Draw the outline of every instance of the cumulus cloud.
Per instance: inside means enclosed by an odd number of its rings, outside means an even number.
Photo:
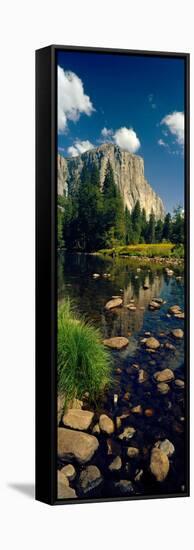
[[[89,96],[85,94],[82,80],[74,73],[70,71],[63,71],[65,70],[58,65],[58,132],[64,132],[67,128],[67,121],[70,120],[75,122],[80,119],[80,114],[83,113],[89,116],[95,110],[93,106]]]
[[[108,129],[105,127],[104,127],[101,132],[101,135],[106,138],[108,137],[108,138],[112,136],[113,135],[113,131],[112,129]]]
[[[161,124],[162,125],[166,125],[171,134],[175,136],[176,140],[180,145],[184,145],[184,113],[182,112],[174,111],[174,112],[167,115],[162,119]]]
[[[72,157],[75,157],[85,152],[94,148],[93,144],[88,140],[83,141],[77,140],[74,144],[67,149],[68,154]]]
[[[131,128],[130,128],[123,127],[117,130],[116,130],[113,137],[116,144],[122,149],[129,152],[134,153],[140,148],[140,141],[135,131]]]

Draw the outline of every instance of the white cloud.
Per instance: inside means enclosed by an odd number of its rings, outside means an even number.
[[[108,129],[105,127],[104,127],[101,132],[101,135],[106,138],[107,137],[111,137],[113,135],[113,131],[112,129]]]
[[[113,137],[116,144],[122,149],[129,152],[134,153],[138,150],[141,144],[139,139],[137,136],[136,132],[131,128],[130,128],[123,127],[117,130],[116,130]]]
[[[67,127],[67,120],[77,121],[79,119],[81,112],[89,116],[95,110],[89,97],[89,96],[84,93],[84,87],[82,82],[80,78],[74,73],[69,71],[65,71],[58,65],[58,131],[61,132],[65,131]]]
[[[83,141],[77,140],[74,144],[67,149],[68,153],[71,157],[75,157],[85,152],[94,148],[93,144],[88,140]]]
[[[176,141],[181,145],[185,144],[184,143],[184,113],[175,111],[174,112],[167,115],[162,119],[161,124],[162,125],[166,125],[170,132],[176,137]]]
[[[159,139],[158,142],[159,145],[164,147],[168,147],[168,145],[163,139]]]

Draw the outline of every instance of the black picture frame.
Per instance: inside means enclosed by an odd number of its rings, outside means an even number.
[[[189,184],[190,173],[189,169],[190,153],[189,122],[190,107],[189,90],[190,83],[189,76],[190,57],[188,53],[146,51],[88,47],[51,45],[36,51],[36,407],[36,499],[51,505],[109,501],[146,499],[155,498],[186,497],[190,495],[189,482],[190,459],[189,461],[190,446],[189,415],[190,408],[189,397],[189,386],[190,382],[189,367],[189,286],[190,282],[189,271],[189,223],[190,217]],[[56,465],[57,449],[57,382],[56,353],[57,331],[56,325],[57,311],[57,243],[56,232],[57,208],[56,204],[57,188],[57,172],[56,113],[57,105],[56,54],[58,50],[93,53],[141,56],[150,56],[180,58],[185,61],[185,214],[185,238],[186,242],[185,251],[185,309],[186,313],[185,328],[186,395],[186,423],[185,446],[185,460],[187,480],[185,490],[179,494],[174,494],[124,497],[100,499],[83,499],[57,500],[57,469]]]

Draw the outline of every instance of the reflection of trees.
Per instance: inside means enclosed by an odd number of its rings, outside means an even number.
[[[58,295],[60,300],[68,296],[72,299],[78,312],[93,322],[102,329],[104,335],[108,336],[119,335],[127,336],[129,331],[132,333],[140,330],[143,323],[144,311],[147,307],[152,298],[159,296],[163,285],[165,275],[162,270],[157,271],[155,267],[152,269],[149,265],[149,269],[145,266],[137,270],[138,264],[129,259],[117,258],[109,260],[99,257],[90,255],[78,254],[69,254],[65,255],[60,255],[58,259]],[[113,295],[122,295],[125,307],[132,299],[137,309],[133,312],[124,307],[105,312],[104,308],[105,304]],[[100,278],[94,281],[92,275],[94,272],[102,274]],[[103,277],[103,273],[110,273],[110,278]],[[150,287],[146,290],[142,289],[144,284]]]

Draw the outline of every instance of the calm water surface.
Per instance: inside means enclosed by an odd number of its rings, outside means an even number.
[[[156,371],[167,367],[174,370],[176,378],[184,379],[184,341],[180,340],[175,343],[170,334],[173,328],[184,328],[184,321],[167,316],[169,307],[176,304],[184,310],[184,284],[183,273],[177,268],[173,268],[175,272],[173,277],[167,277],[164,267],[155,265],[151,262],[142,266],[140,261],[132,261],[128,259],[112,259],[80,254],[60,254],[58,258],[58,296],[59,302],[68,297],[72,299],[77,310],[80,314],[100,328],[103,337],[124,336],[130,339],[128,347],[121,351],[112,351],[113,361],[114,384],[109,394],[99,406],[102,411],[115,417],[126,412],[128,405],[125,399],[125,393],[129,391],[130,397],[129,406],[135,406],[141,404],[144,410],[150,407],[153,411],[153,416],[149,418],[130,415],[130,425],[134,425],[137,431],[132,443],[143,449],[143,453],[137,464],[134,460],[129,472],[120,472],[122,477],[131,479],[135,474],[135,468],[149,471],[146,454],[158,439],[169,438],[175,446],[175,453],[167,481],[155,485],[149,475],[145,473],[138,487],[139,494],[174,493],[182,491],[185,483],[184,436],[184,393],[171,384],[170,392],[166,395],[159,395],[152,377]],[[130,311],[126,308],[119,308],[106,312],[104,308],[106,303],[113,296],[121,296],[125,305],[131,300],[136,307],[136,311]],[[161,346],[160,351],[154,354],[147,352],[141,343],[141,339],[145,336],[146,331],[160,340]],[[106,482],[102,491],[98,496],[103,497],[111,494],[111,490],[108,484],[109,473],[106,469],[101,446],[101,453],[98,458],[98,464],[101,470],[105,469]],[[137,382],[137,374],[132,371],[129,376],[130,368],[135,361],[148,373],[148,381],[142,384]],[[151,311],[147,308],[152,298],[162,298],[166,303],[157,311]],[[169,351],[162,346],[167,342],[172,343],[176,346],[175,351]],[[113,402],[113,395],[116,391],[119,397],[118,404],[115,410]],[[93,273],[100,273],[100,278],[94,280]],[[122,372],[119,376],[116,370],[119,366]],[[145,283],[150,287],[146,290],[142,289]],[[175,278],[181,275],[181,280]]]

